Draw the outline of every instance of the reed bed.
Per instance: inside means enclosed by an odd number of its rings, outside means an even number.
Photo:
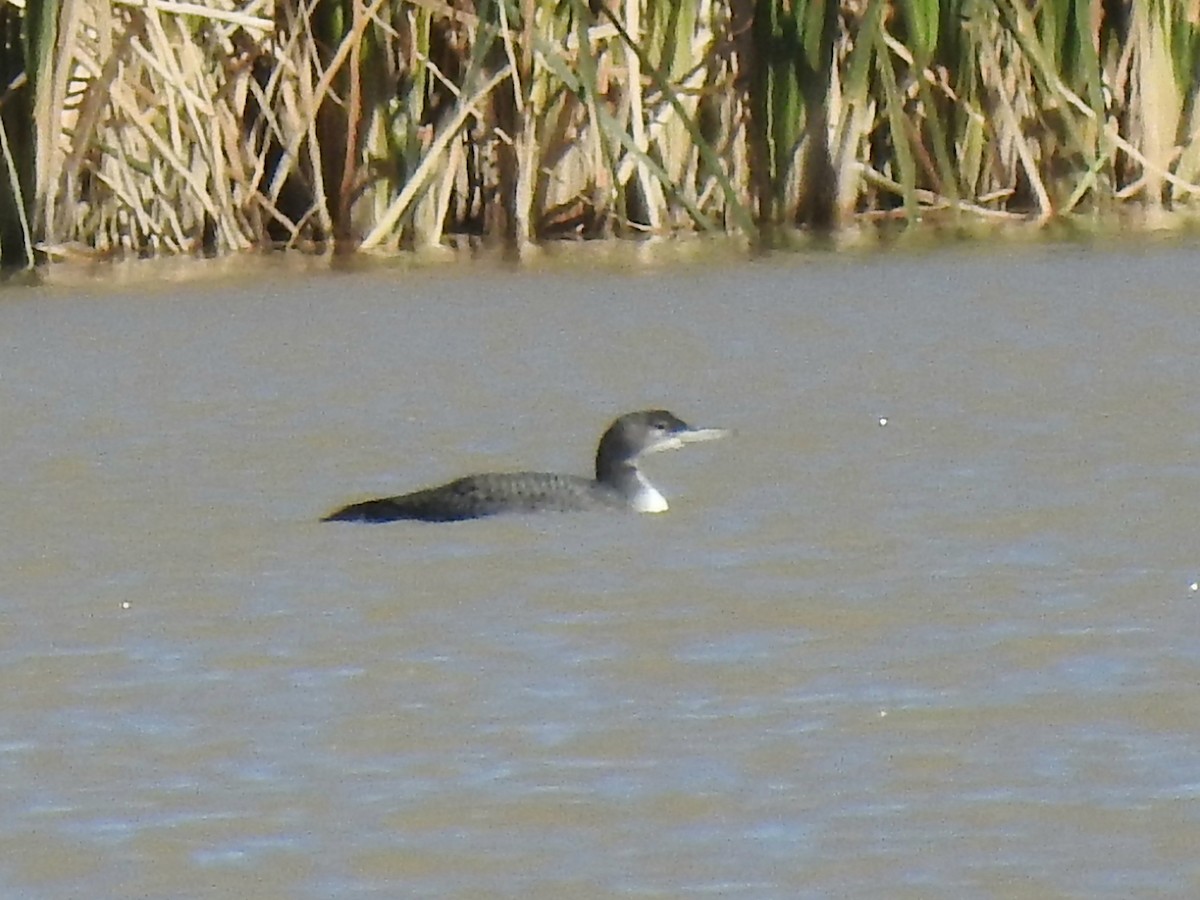
[[[694,231],[760,236],[784,228],[832,229],[881,218],[913,223],[933,217],[1043,221],[1137,208],[1187,210],[1200,192],[1200,150],[1197,93],[1200,56],[1200,0],[345,0],[0,0],[0,255],[9,265],[76,251],[101,255],[212,254],[266,247],[388,252],[470,238],[502,240],[515,247],[555,237],[664,235]]]

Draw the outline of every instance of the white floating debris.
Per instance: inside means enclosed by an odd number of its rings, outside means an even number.
[[[882,427],[887,425],[888,421],[887,417],[880,417],[878,420],[878,424]]]
[[[125,610],[130,609],[131,605],[129,601],[123,601],[121,604],[121,608]]]
[[[1190,590],[1194,592],[1200,590],[1200,582],[1192,582],[1190,586]]]

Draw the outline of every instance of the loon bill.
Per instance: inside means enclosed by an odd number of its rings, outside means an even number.
[[[688,443],[712,440],[728,435],[726,429],[694,429],[665,409],[627,413],[616,419],[602,436],[596,454],[594,479],[542,472],[492,473],[470,475],[433,487],[398,496],[375,499],[348,505],[326,516],[322,521],[351,521],[376,523],[404,520],[443,522],[473,519],[502,513],[552,511],[581,511],[595,509],[629,509],[640,512],[663,512],[669,508],[666,499],[651,485],[637,465],[645,454],[679,448]]]

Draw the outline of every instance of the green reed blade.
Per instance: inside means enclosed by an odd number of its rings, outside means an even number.
[[[894,154],[898,172],[897,182],[902,186],[902,196],[907,218],[910,224],[915,224],[919,218],[919,208],[916,196],[916,166],[913,158],[903,100],[898,86],[892,54],[886,44],[882,21],[876,18],[869,34],[860,36],[860,39],[869,40],[874,44],[875,67],[884,91],[884,104],[888,124],[889,144]]]
[[[918,67],[923,67],[934,54],[938,46],[941,3],[937,0],[902,0],[901,8],[906,26],[907,41],[906,48],[912,53]]]

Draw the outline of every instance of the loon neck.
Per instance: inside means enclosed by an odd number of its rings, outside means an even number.
[[[669,507],[665,498],[647,479],[635,463],[627,461],[620,463],[597,467],[597,482],[615,490],[638,512],[654,513],[667,511]]]

